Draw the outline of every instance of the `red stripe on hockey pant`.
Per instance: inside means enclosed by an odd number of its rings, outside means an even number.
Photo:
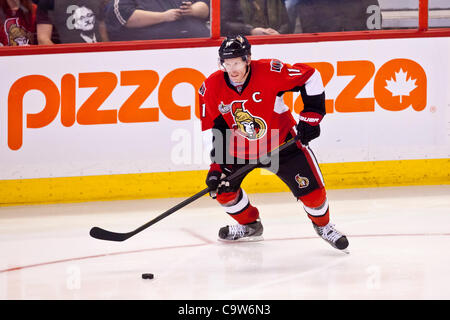
[[[316,163],[312,157],[309,150],[307,148],[309,147],[303,147],[303,146],[300,148],[304,154],[306,159],[317,182],[319,186],[319,188],[323,188],[324,186],[322,182],[320,169],[317,166],[316,168]]]
[[[259,218],[259,213],[258,209],[250,204],[244,210],[238,213],[234,214],[229,214],[232,218],[236,220],[239,224],[246,224],[254,222]]]
[[[310,208],[317,208],[323,205],[326,200],[326,192],[325,188],[319,188],[308,194],[297,199],[301,200],[304,205]],[[329,221],[329,208],[323,216],[314,216],[307,214],[312,222],[319,226],[325,226]]]

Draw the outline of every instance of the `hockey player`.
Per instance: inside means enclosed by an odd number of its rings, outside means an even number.
[[[206,180],[211,196],[216,199],[229,215],[237,221],[236,225],[222,227],[219,231],[219,240],[230,241],[253,241],[262,240],[263,228],[258,209],[251,204],[247,195],[241,187],[241,183],[245,176],[233,181],[228,181],[226,177],[243,166],[295,137],[299,138],[297,143],[280,152],[277,165],[273,160],[269,163],[258,165],[273,172],[288,186],[295,197],[301,202],[318,235],[339,250],[345,250],[349,244],[347,238],[330,223],[328,202],[322,176],[316,158],[307,144],[320,135],[320,122],[325,114],[325,95],[321,77],[319,72],[305,64],[298,63],[290,65],[275,59],[251,60],[251,45],[245,37],[240,36],[226,37],[219,49],[219,60],[221,69],[209,76],[199,90],[202,130],[213,129],[213,149],[211,153],[212,162]],[[283,102],[283,93],[288,91],[300,91],[304,104],[304,109],[297,124],[288,108]]]

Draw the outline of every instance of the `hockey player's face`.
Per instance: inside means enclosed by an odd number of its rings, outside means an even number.
[[[240,83],[245,81],[247,76],[247,66],[250,62],[250,60],[245,61],[240,57],[236,57],[238,58],[233,58],[227,59],[223,62],[223,66],[228,74],[228,75],[233,82],[235,82]]]

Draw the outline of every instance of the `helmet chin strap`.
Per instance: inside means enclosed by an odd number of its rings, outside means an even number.
[[[246,70],[246,72],[244,76],[244,83],[245,81],[246,80],[250,70],[250,63],[247,63]]]

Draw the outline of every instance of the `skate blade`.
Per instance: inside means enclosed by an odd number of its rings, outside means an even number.
[[[337,249],[340,250],[342,252],[344,252],[346,254],[350,254],[350,252],[348,248],[344,248],[346,249]]]
[[[235,240],[231,240],[218,238],[218,241],[226,243],[230,243],[245,242],[253,242],[262,241],[264,240],[263,236],[253,236],[251,237],[246,237]]]

